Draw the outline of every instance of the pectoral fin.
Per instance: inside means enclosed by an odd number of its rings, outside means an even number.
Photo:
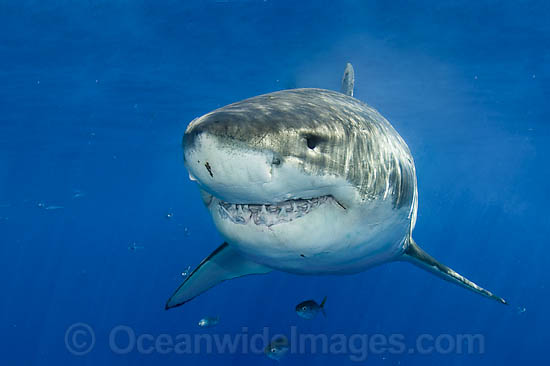
[[[506,300],[493,294],[489,291],[481,287],[464,277],[445,265],[440,263],[419,247],[411,237],[408,246],[404,253],[403,258],[404,259],[426,270],[449,282],[453,282],[470,290],[487,297],[495,300],[503,304],[507,304]]]
[[[167,302],[165,308],[168,309],[182,305],[221,282],[226,280],[253,274],[264,274],[273,270],[249,260],[240,255],[237,251],[231,248],[227,243],[224,243],[200,263],[198,267],[192,272],[170,298]]]

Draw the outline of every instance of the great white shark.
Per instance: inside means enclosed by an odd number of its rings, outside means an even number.
[[[197,182],[203,200],[225,242],[201,262],[165,304],[167,309],[184,304],[222,281],[252,274],[263,274],[276,270],[305,275],[350,274],[360,272],[380,264],[395,261],[409,261],[447,280],[504,304],[505,300],[472,282],[432,257],[419,247],[412,237],[417,215],[418,192],[414,161],[408,146],[392,126],[378,111],[353,97],[354,73],[352,65],[347,64],[342,82],[342,93],[326,90],[309,88],[285,90],[258,96],[222,107],[192,121],[183,135],[184,162],[191,179]]]

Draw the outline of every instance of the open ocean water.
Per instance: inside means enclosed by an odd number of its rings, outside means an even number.
[[[279,365],[485,365],[548,364],[549,312],[550,163],[550,7],[546,1],[229,1],[59,1],[0,1],[0,266],[2,275],[0,365],[277,365],[263,354],[263,338],[283,334],[300,344],[300,335],[309,335],[316,346],[296,344]],[[195,266],[222,242],[183,164],[181,138],[190,120],[231,102],[277,90],[300,87],[315,87],[338,90],[346,61],[354,64],[356,79],[355,97],[378,109],[405,139],[415,159],[419,186],[419,213],[414,237],[419,244],[442,262],[509,301],[508,307],[444,281],[406,263],[390,263],[353,276],[298,276],[277,272],[225,282],[182,307],[165,312],[163,304],[185,277],[181,274]],[[311,298],[319,302],[326,295],[326,316],[308,320],[297,317],[293,306]],[[220,317],[218,326],[203,329],[196,325],[203,316]]]

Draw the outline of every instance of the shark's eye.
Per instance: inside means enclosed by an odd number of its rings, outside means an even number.
[[[307,134],[309,135],[305,135],[306,142],[309,149],[315,149],[316,146],[324,140],[324,138],[320,136],[311,134]]]
[[[302,309],[304,311],[308,310],[306,309],[308,308],[304,306]]]

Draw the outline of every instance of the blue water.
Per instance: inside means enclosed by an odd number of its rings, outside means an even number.
[[[184,354],[162,344],[180,334],[235,337],[269,332],[290,335],[293,328],[300,334],[357,336],[346,352],[291,352],[282,359],[280,365],[470,365],[547,364],[549,316],[548,276],[550,224],[549,191],[550,6],[544,1],[415,2],[317,1],[0,1],[0,266],[2,275],[0,364],[5,365],[230,365],[277,365],[260,352],[198,349]],[[350,60],[356,70],[356,97],[378,109],[403,136],[415,157],[419,186],[419,213],[415,234],[416,241],[439,260],[510,301],[507,307],[446,282],[404,262],[385,265],[357,275],[338,277],[305,277],[276,273],[226,282],[180,308],[165,312],[163,304],[183,279],[185,268],[196,265],[222,242],[183,165],[180,140],[189,121],[220,106],[252,96],[286,88],[315,87],[338,90],[344,66]],[[378,351],[369,345],[368,356],[355,363],[362,335],[389,337],[396,334],[404,337],[407,349]],[[294,305],[308,299],[321,300],[327,294],[326,315],[308,321],[295,316]],[[483,350],[460,352],[451,343],[461,333],[482,336]],[[423,333],[441,342],[435,351],[419,352],[413,346]],[[220,316],[218,327],[203,329],[196,325],[202,316]],[[95,333],[69,333],[77,323],[85,323]],[[142,347],[130,347],[128,333],[141,338]]]

